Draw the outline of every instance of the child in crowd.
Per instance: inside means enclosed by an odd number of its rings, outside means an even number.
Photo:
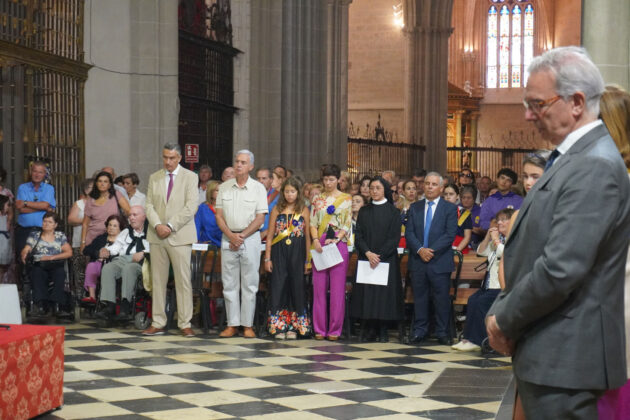
[[[311,322],[307,314],[305,274],[310,240],[310,233],[308,228],[310,224],[309,208],[304,205],[304,200],[300,191],[300,183],[292,177],[284,181],[280,189],[280,198],[277,205],[273,209],[270,216],[265,255],[265,270],[271,273],[271,290],[270,309],[268,321],[269,333],[278,339],[296,339],[298,334],[302,337],[311,334]]]
[[[443,195],[445,200],[458,206],[458,214],[457,231],[455,239],[453,243],[453,249],[454,249],[466,255],[469,251],[469,245],[472,235],[472,223],[471,212],[460,205],[459,189],[456,184],[449,184],[444,188]]]

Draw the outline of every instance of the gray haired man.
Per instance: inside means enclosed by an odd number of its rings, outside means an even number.
[[[234,164],[235,177],[221,184],[216,201],[216,223],[223,233],[221,250],[223,293],[226,304],[228,326],[219,336],[224,337],[232,337],[238,333],[238,327],[242,325],[244,337],[253,338],[255,334],[252,328],[259,280],[259,268],[261,255],[259,230],[264,221],[265,214],[268,213],[267,192],[263,185],[249,176],[254,167],[254,155],[248,150],[241,150],[236,153]]]

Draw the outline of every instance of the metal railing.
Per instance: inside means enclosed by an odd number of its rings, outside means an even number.
[[[348,138],[348,160],[347,165],[353,181],[356,181],[365,175],[374,176],[379,174],[386,170],[393,170],[401,178],[410,178],[414,170],[423,166],[424,158],[425,146],[406,143],[380,141],[371,139]]]
[[[502,168],[507,167],[512,169],[519,175],[522,171],[522,162],[524,157],[528,154],[536,151],[536,149],[506,148],[485,147],[447,147],[447,172],[456,177],[463,167],[469,167],[477,176],[488,176],[494,179],[498,171]]]

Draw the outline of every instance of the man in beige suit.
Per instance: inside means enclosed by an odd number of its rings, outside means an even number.
[[[190,265],[192,244],[196,242],[197,236],[194,220],[198,202],[197,175],[179,165],[181,158],[181,149],[177,143],[166,143],[163,149],[163,158],[164,168],[152,174],[149,180],[146,198],[146,213],[149,224],[147,236],[151,249],[151,275],[153,284],[152,305],[152,326],[142,333],[151,336],[164,334],[167,320],[165,309],[166,288],[169,271],[169,261],[173,268],[177,300],[178,326],[185,337],[194,337],[190,322],[193,312],[193,306]]]

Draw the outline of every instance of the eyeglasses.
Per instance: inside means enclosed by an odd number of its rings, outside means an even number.
[[[526,110],[533,112],[535,114],[540,115],[544,107],[548,107],[552,105],[557,101],[563,97],[558,95],[551,98],[544,100],[523,100],[523,104]]]
[[[460,173],[459,176],[462,177],[472,178],[473,177],[472,173]]]

